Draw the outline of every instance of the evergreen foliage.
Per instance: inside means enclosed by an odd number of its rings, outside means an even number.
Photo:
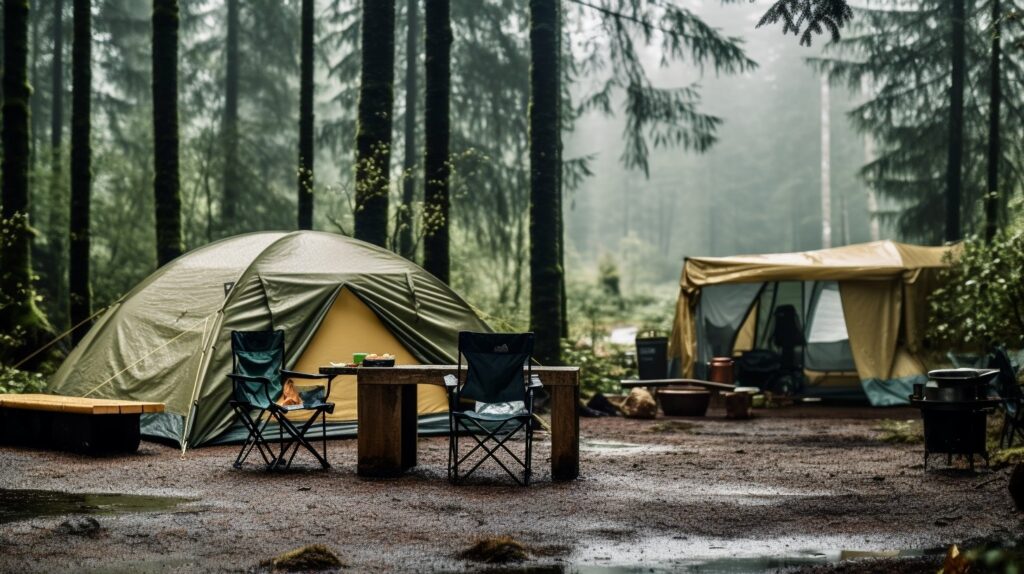
[[[867,184],[899,206],[896,225],[904,239],[935,244],[945,239],[944,228],[936,223],[946,221],[947,180],[951,142],[950,60],[952,37],[948,31],[953,9],[946,0],[912,0],[857,10],[854,31],[830,48],[830,55],[814,62],[836,82],[844,82],[852,89],[860,89],[864,82],[871,86],[867,100],[849,113],[855,127],[873,138],[878,144],[878,156],[863,167],[862,174]],[[963,147],[964,152],[960,217],[963,223],[961,233],[981,232],[982,210],[978,209],[990,185],[986,180],[990,101],[985,87],[990,85],[991,22],[983,17],[991,0],[975,3],[966,18]],[[1003,212],[1008,198],[1021,191],[1024,142],[1024,93],[1024,51],[1017,49],[1004,52],[999,72],[1003,102],[1001,151],[999,156],[998,187]],[[1021,41],[1020,18],[1005,18],[1001,37],[1010,44]],[[1022,8],[1011,2],[1004,2],[1004,14],[1018,14]]]
[[[790,32],[798,36],[801,45],[810,46],[815,35],[822,35],[827,31],[833,42],[840,40],[840,30],[853,19],[853,11],[846,0],[777,0],[765,13],[757,24],[758,28],[770,24],[782,23],[783,34]]]

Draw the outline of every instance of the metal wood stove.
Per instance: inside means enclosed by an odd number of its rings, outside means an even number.
[[[947,464],[952,464],[953,454],[967,457],[972,471],[974,467],[974,455],[979,454],[988,466],[988,453],[986,444],[987,416],[1000,402],[999,397],[988,397],[987,386],[990,380],[998,374],[998,370],[986,369],[945,369],[928,372],[929,382],[922,387],[915,384],[915,394],[910,397],[911,404],[921,409],[925,441],[925,470],[930,454],[947,454]]]

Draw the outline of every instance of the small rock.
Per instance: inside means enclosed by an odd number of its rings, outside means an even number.
[[[304,491],[310,491],[311,489],[311,487],[307,486],[301,486],[303,487],[298,487],[298,489],[297,490],[301,492]]]
[[[338,569],[346,566],[337,555],[325,546],[317,544],[304,546],[284,553],[270,560],[268,566],[275,572],[315,572]]]
[[[473,545],[459,553],[460,558],[477,562],[500,564],[512,562],[520,562],[528,558],[526,547],[521,543],[509,536],[496,536],[477,540]]]
[[[93,536],[97,535],[102,531],[102,527],[98,521],[94,518],[89,516],[84,516],[80,517],[73,517],[63,522],[57,527],[57,531],[62,534],[81,536]]]

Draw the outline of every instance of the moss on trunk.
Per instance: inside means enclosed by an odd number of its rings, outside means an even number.
[[[31,89],[28,83],[28,39],[29,5],[27,0],[7,0],[4,4],[3,56],[4,60],[1,140],[3,148],[2,171],[2,206],[0,226],[0,361],[21,358],[27,350],[33,350],[49,327],[45,318],[36,306],[31,263],[31,249],[33,233],[29,222],[30,100]]]

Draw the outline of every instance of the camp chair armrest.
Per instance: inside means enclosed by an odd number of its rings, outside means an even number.
[[[526,388],[530,389],[543,388],[543,384],[538,376],[534,375],[529,381]]]

